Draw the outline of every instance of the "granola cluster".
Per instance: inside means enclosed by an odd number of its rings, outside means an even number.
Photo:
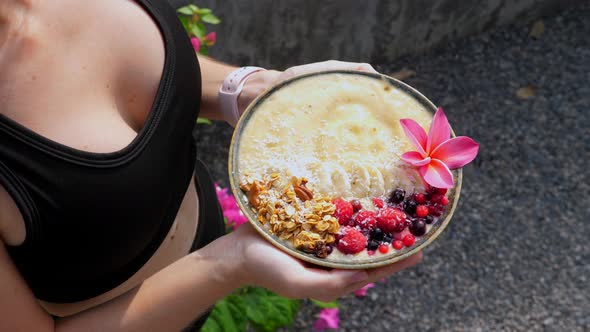
[[[334,215],[335,209],[330,197],[325,197],[318,193],[314,193],[312,188],[308,188],[306,178],[293,177],[286,185],[281,185],[280,174],[274,173],[265,179],[257,180],[247,176],[240,184],[240,188],[246,192],[250,204],[258,217],[258,221],[274,234],[283,240],[290,241],[294,247],[305,252],[314,253],[317,257],[324,258],[328,256],[340,227],[338,220]]]

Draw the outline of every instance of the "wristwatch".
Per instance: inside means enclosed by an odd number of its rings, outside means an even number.
[[[249,76],[257,72],[265,70],[264,68],[249,66],[242,67],[235,70],[226,76],[223,83],[218,92],[218,99],[222,113],[227,122],[235,128],[240,116],[238,108],[238,98],[243,88],[243,87]]]

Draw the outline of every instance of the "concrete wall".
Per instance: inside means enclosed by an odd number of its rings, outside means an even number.
[[[470,34],[520,20],[530,21],[544,15],[550,15],[567,6],[585,0],[491,0],[487,1],[463,0],[263,0],[191,0],[198,5],[211,8],[223,21],[216,27],[219,43],[213,49],[211,55],[219,59],[238,65],[252,64],[272,68],[284,68],[291,65],[330,59],[336,59],[377,63],[391,61],[401,55],[418,53]]]

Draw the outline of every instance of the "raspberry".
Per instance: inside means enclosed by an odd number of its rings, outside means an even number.
[[[353,208],[353,212],[357,212],[361,210],[362,209],[362,205],[360,201],[356,199],[355,199],[351,201],[350,202]]]
[[[384,203],[383,200],[382,200],[378,198],[373,198],[372,200],[374,205],[379,209],[383,208],[384,207]]]
[[[384,233],[401,232],[406,226],[406,216],[404,212],[398,209],[389,207],[384,209],[380,210],[377,216],[377,225]]]
[[[409,234],[405,236],[402,241],[405,246],[408,247],[412,246],[415,242],[415,237],[411,234]]]
[[[387,253],[389,249],[389,246],[385,244],[381,244],[378,248],[379,252],[381,252],[383,254]]]
[[[397,250],[401,250],[403,247],[404,246],[403,241],[399,240],[394,240],[392,244],[392,247]]]
[[[449,200],[448,197],[444,196],[443,196],[441,200],[441,204],[444,206],[448,205],[449,204]]]
[[[429,212],[429,208],[427,206],[423,205],[418,205],[416,209],[416,215],[419,217],[425,217],[427,216]]]
[[[365,210],[363,210],[358,213],[355,218],[355,224],[361,228],[364,229],[375,229],[376,223],[377,222],[375,214],[373,211]]]
[[[420,204],[422,204],[426,202],[427,200],[426,201],[426,196],[424,194],[420,193],[417,193],[415,197],[415,201]]]
[[[352,216],[353,214],[353,207],[351,203],[347,201],[340,198],[336,198],[332,202],[335,206],[335,211],[334,215],[338,220],[340,225],[346,225]]]
[[[342,236],[338,242],[337,246],[338,250],[345,254],[355,254],[364,250],[367,245],[367,239],[358,229],[351,227],[343,227],[342,231],[341,229]]]

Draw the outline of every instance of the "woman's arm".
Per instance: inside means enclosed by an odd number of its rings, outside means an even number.
[[[281,295],[293,298],[304,298],[311,297],[325,301],[329,301],[397,271],[413,265],[420,261],[421,254],[414,255],[406,260],[379,269],[354,271],[348,270],[327,270],[311,267],[279,250],[260,237],[250,225],[246,224],[234,232],[215,241],[202,249],[184,257],[146,280],[137,288],[109,302],[75,315],[54,321],[37,303],[33,295],[17,271],[0,241],[0,310],[2,317],[0,324],[0,331],[175,331],[183,328],[223,297],[242,285],[255,285],[265,287]]]
[[[309,73],[330,70],[354,70],[370,72],[376,72],[371,65],[364,63],[354,63],[331,60],[329,61],[321,62],[292,67],[283,72],[272,70],[259,71],[249,76],[238,99],[238,108],[241,115],[250,103],[265,90],[274,85],[284,80]],[[214,120],[223,120],[227,121],[220,110],[218,100],[218,91],[226,76],[238,68],[214,60],[206,56],[198,55],[201,70],[202,84],[202,100],[200,116]]]

